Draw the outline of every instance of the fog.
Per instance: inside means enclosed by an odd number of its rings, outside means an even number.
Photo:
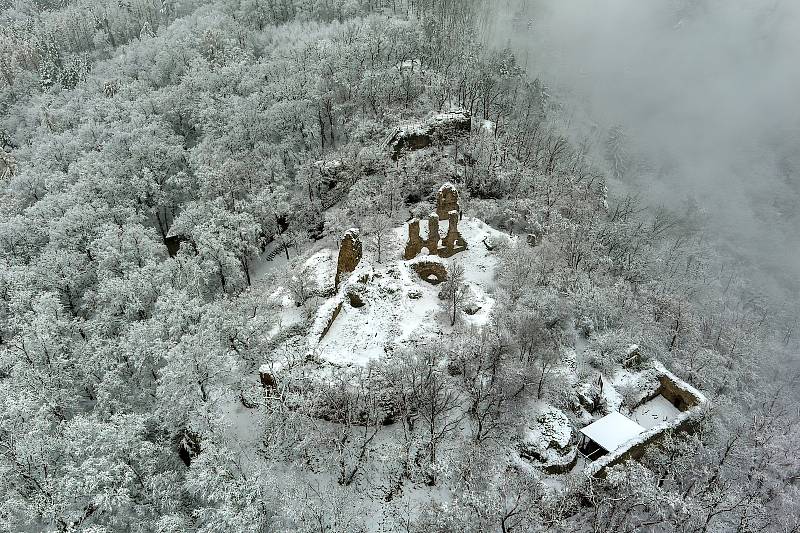
[[[541,77],[564,107],[572,131],[592,137],[598,154],[602,154],[611,127],[620,126],[625,133],[625,150],[632,160],[625,173],[610,185],[616,194],[636,190],[651,203],[683,210],[688,201],[695,201],[707,217],[709,232],[757,269],[758,277],[781,292],[795,291],[800,274],[800,39],[800,2],[793,0],[693,0],[653,2],[638,0],[522,0],[498,16],[495,39],[514,48],[533,75]]]

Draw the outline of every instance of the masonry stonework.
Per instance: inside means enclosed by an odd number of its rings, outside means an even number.
[[[345,234],[341,242],[339,252],[337,264],[337,270],[335,278],[335,290],[338,291],[340,283],[349,273],[353,272],[360,261],[362,256],[362,244],[360,239],[358,230],[354,228],[350,228]]]
[[[437,251],[439,248],[440,235],[439,230],[439,224],[440,218],[436,213],[431,213],[428,218],[428,236],[424,246],[428,249],[430,254],[437,255]]]
[[[416,217],[410,221],[408,227],[408,238],[404,253],[404,259],[409,260],[417,256],[423,249],[427,249],[429,255],[448,257],[467,249],[467,243],[458,230],[458,225],[461,215],[458,192],[452,184],[446,183],[439,190],[437,196],[437,212],[430,214],[427,221],[428,229],[427,235],[423,238],[420,234],[420,221]],[[447,220],[447,233],[443,240],[440,233],[440,220]]]
[[[448,215],[448,231],[446,236],[442,242],[444,247],[438,251],[441,257],[449,257],[467,248],[467,244],[458,230],[459,211],[455,210],[451,210]]]
[[[460,214],[461,209],[459,202],[459,195],[457,190],[453,184],[447,182],[441,186],[437,194],[437,204],[436,213],[441,220],[447,219],[451,211],[455,210]]]

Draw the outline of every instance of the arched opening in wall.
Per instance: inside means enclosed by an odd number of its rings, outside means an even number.
[[[411,265],[411,267],[420,277],[423,280],[434,285],[437,285],[447,280],[448,275],[445,265],[441,263],[432,261],[420,261]]]

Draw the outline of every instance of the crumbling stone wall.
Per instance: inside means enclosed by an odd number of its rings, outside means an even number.
[[[430,254],[434,255],[438,255],[440,237],[439,228],[440,217],[436,213],[431,213],[428,218],[428,236],[425,245],[428,249]]]
[[[640,460],[651,446],[655,445],[662,441],[668,432],[685,432],[690,433],[696,430],[697,426],[697,419],[693,416],[683,416],[677,423],[661,430],[657,431],[650,430],[642,438],[623,450],[619,450],[613,454],[611,458],[603,463],[601,467],[597,469],[595,475],[599,477],[605,477],[605,472],[607,468],[617,465],[629,460]]]
[[[602,457],[590,465],[589,472],[593,475],[603,477],[607,468],[621,463],[628,460],[638,460],[644,455],[648,448],[660,442],[668,432],[691,432],[696,429],[708,400],[698,391],[665,369],[661,364],[657,362],[658,377],[660,385],[656,391],[641,403],[651,400],[660,394],[673,403],[677,409],[683,411],[676,418],[654,427],[646,431],[623,447]]]
[[[341,242],[339,252],[335,280],[334,289],[338,291],[340,282],[350,273],[354,271],[361,259],[363,250],[358,230],[354,228],[350,228],[345,234]]]
[[[439,189],[437,196],[437,212],[429,214],[428,221],[428,233],[424,240],[420,234],[420,221],[416,218],[410,220],[408,228],[408,239],[404,253],[404,259],[409,260],[417,256],[426,247],[430,255],[449,257],[467,248],[467,243],[458,230],[458,225],[461,215],[461,210],[458,198],[458,192],[452,184],[447,183]],[[441,219],[448,220],[447,235],[442,239],[439,229]]]
[[[438,254],[442,257],[449,257],[467,248],[467,244],[458,230],[458,223],[460,215],[457,210],[451,210],[448,215],[448,232],[443,242],[443,248],[440,249]]]
[[[404,259],[408,260],[412,259],[418,255],[424,246],[424,244],[420,236],[420,222],[418,218],[414,218],[409,222],[408,231],[409,236],[406,245],[404,253]]]
[[[658,378],[661,384],[656,394],[659,394],[668,400],[680,411],[687,411],[701,403],[700,399],[686,388],[681,387],[679,383],[669,375],[659,375]]]
[[[342,309],[342,302],[339,302],[333,310],[332,314],[328,318],[327,322],[319,337],[320,342],[324,338],[331,328]]]

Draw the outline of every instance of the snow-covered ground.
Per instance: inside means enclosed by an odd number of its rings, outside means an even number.
[[[403,346],[410,346],[422,339],[444,335],[451,329],[445,310],[446,304],[438,296],[441,287],[422,280],[411,267],[414,260],[408,261],[397,258],[407,239],[407,227],[403,225],[392,232],[390,248],[395,256],[378,263],[374,254],[366,250],[362,260],[349,282],[368,277],[368,281],[362,285],[364,306],[354,308],[345,297],[341,310],[327,333],[317,345],[312,347],[321,358],[337,365],[364,365],[369,361]],[[500,242],[509,236],[474,218],[465,218],[459,224],[459,229],[468,244],[468,249],[447,259],[434,257],[430,260],[443,262],[449,269],[455,261],[465,268],[465,281],[469,289],[468,301],[476,312],[471,315],[460,313],[459,324],[481,326],[489,320],[494,304],[495,273],[498,262],[497,252],[489,250],[482,240],[488,237]],[[324,328],[330,314],[318,316],[319,330]],[[447,226],[445,221],[440,229],[442,235],[446,234]],[[332,270],[325,269],[323,276],[333,277]],[[329,263],[318,260],[320,271]],[[310,343],[316,343],[316,339],[309,338]]]
[[[631,416],[633,420],[646,429],[650,429],[661,424],[677,417],[681,412],[668,400],[661,395],[658,396],[634,409]]]
[[[454,330],[450,324],[449,303],[438,297],[442,287],[423,280],[413,267],[420,262],[440,263],[451,273],[455,262],[464,267],[464,280],[468,290],[459,313],[457,327],[482,326],[490,322],[495,305],[496,279],[500,250],[514,238],[474,218],[464,217],[458,227],[469,248],[449,258],[427,255],[426,249],[413,260],[401,260],[408,234],[407,224],[401,224],[389,233],[382,247],[383,261],[379,263],[369,235],[363,235],[363,256],[355,271],[345,278],[335,294],[333,288],[338,252],[334,242],[319,243],[284,265],[277,264],[273,274],[283,285],[267,297],[279,317],[275,326],[267,334],[270,338],[285,328],[311,319],[310,330],[287,354],[321,362],[318,372],[323,375],[345,366],[359,367],[403,349],[445,337]],[[551,480],[554,488],[564,485],[570,475],[582,475],[583,469],[592,465],[580,458],[576,448],[576,431],[609,414],[621,416],[620,411],[653,394],[660,384],[655,374],[664,370],[660,366],[638,371],[619,368],[609,376],[584,377],[587,342],[576,331],[576,346],[564,351],[562,360],[553,371],[553,377],[570,383],[586,406],[597,405],[591,412],[581,408],[572,421],[563,411],[546,404],[532,405],[528,426],[521,428],[520,449],[514,454],[518,461],[540,470],[542,478]],[[646,433],[675,419],[682,414],[661,395],[637,407],[628,417]],[[305,287],[319,296],[302,306],[297,305],[297,277],[306,280]],[[446,236],[448,221],[440,221],[440,238]],[[271,373],[283,364],[278,357],[268,369]],[[421,235],[425,240],[427,224],[423,221]],[[237,427],[247,427],[245,412],[244,419]]]

